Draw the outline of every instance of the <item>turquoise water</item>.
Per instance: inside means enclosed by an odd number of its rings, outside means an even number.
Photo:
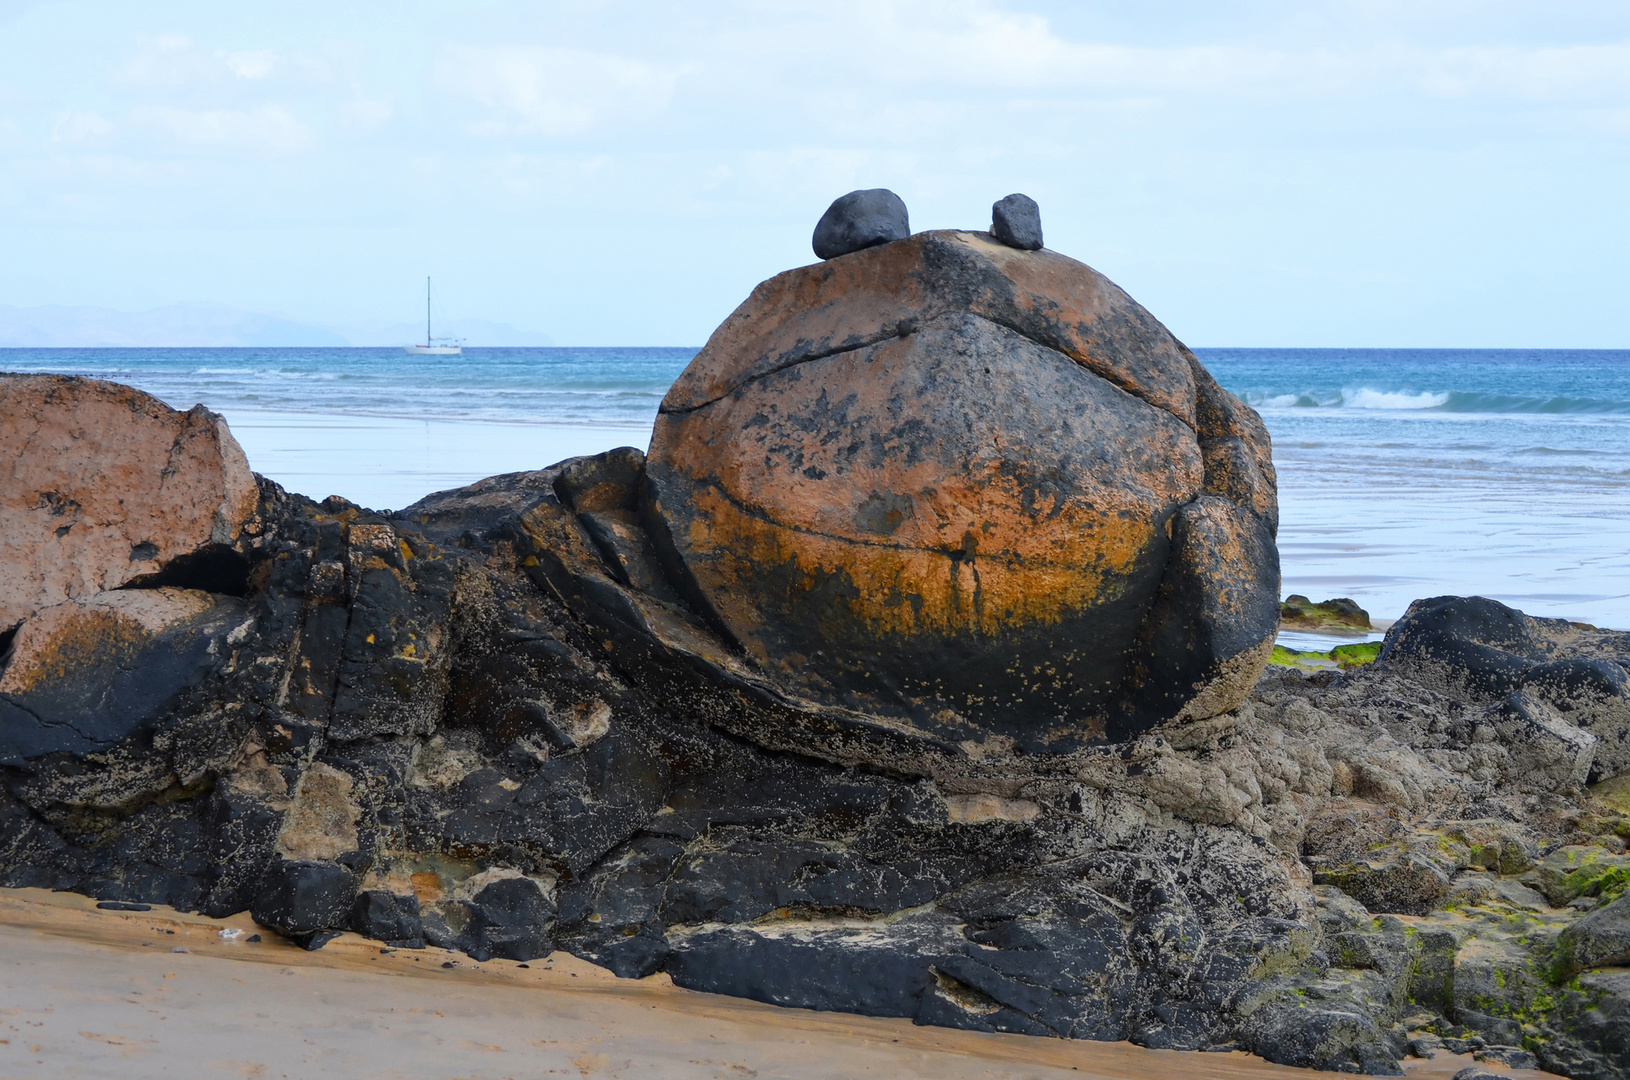
[[[1412,598],[1449,592],[1488,594],[1531,612],[1630,628],[1630,351],[1197,349],[1220,383],[1260,410],[1274,439],[1282,510],[1281,546],[1286,592],[1353,597],[1379,617],[1396,617]],[[413,357],[397,349],[0,349],[0,368],[89,375],[134,384],[181,408],[200,401],[226,415],[257,468],[298,491],[341,494],[367,505],[396,508],[442,487],[625,443],[644,446],[659,400],[695,349],[470,349],[460,358]]]
[[[292,348],[86,349],[0,349],[0,367],[16,371],[46,371],[93,376],[135,385],[174,405],[202,402],[220,412],[242,409],[550,424],[649,427],[664,392],[697,350],[693,348],[468,348],[461,357],[409,355],[400,348]]]

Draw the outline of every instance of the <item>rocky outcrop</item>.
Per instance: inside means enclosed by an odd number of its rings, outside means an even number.
[[[1372,629],[1369,614],[1349,598],[1338,598],[1315,603],[1305,596],[1292,594],[1282,603],[1280,626],[1285,629],[1321,632],[1333,631],[1339,633],[1367,632]]]
[[[676,387],[652,459],[633,447],[484,481],[384,515],[332,498],[316,503],[261,480],[236,540],[209,541],[237,569],[213,579],[180,554],[156,574],[33,610],[0,654],[0,882],[254,919],[310,949],[349,929],[397,946],[527,961],[563,948],[631,978],[665,971],[678,985],[792,1006],[911,1018],[923,1024],[1186,1049],[1246,1049],[1278,1063],[1381,1074],[1443,1049],[1590,1078],[1630,1076],[1630,979],[1621,968],[1630,812],[1620,780],[1590,789],[1611,738],[1630,635],[1529,617],[1473,597],[1424,600],[1390,630],[1377,663],[1314,672],[1254,662],[1251,643],[1274,628],[1272,470],[1260,425],[1139,308],[1085,269],[1013,262],[1049,258],[961,234],[927,234],[769,282]],[[875,527],[898,539],[843,556],[854,576],[931,565],[1040,605],[1080,601],[1110,621],[1071,623],[1089,641],[1125,641],[1113,691],[1068,681],[1091,669],[1039,629],[1026,639],[1029,677],[990,706],[971,697],[963,669],[992,671],[989,648],[1015,639],[942,632],[968,595],[949,573],[889,617],[922,620],[921,648],[870,659],[872,686],[834,658],[787,652],[798,632],[853,646],[859,622],[822,622],[800,606],[845,594],[777,592],[774,552]],[[1011,384],[1002,406],[1035,445],[1004,459],[995,421],[985,488],[946,464],[971,448],[966,418],[994,408],[958,349],[976,347],[1038,386],[1076,388],[1072,468],[1034,469],[1052,406]],[[786,422],[794,402],[826,435],[917,410],[917,453],[838,464],[833,445]],[[813,398],[799,386],[861,356],[896,395]],[[765,618],[717,585],[726,527],[765,557],[730,572],[765,595]],[[770,427],[827,478],[755,474]],[[955,559],[926,537],[967,505],[984,515]],[[1117,551],[1142,609],[1080,584],[1087,565],[1105,582]],[[732,516],[725,490],[789,495],[777,517]],[[906,394],[915,370],[967,395],[961,413]],[[687,417],[758,401],[711,442]],[[872,260],[901,260],[893,291],[862,291]],[[1075,308],[1041,303],[1054,271],[1080,288]],[[1124,484],[1093,472],[1094,454],[1116,456]],[[852,294],[870,296],[873,330],[853,322]],[[998,630],[1024,609],[973,609]],[[796,509],[822,527],[802,531],[775,524]],[[1148,439],[1172,454],[1159,476]],[[750,355],[757,374],[716,361]]]
[[[202,584],[207,588],[241,591],[244,564],[235,551],[255,511],[260,493],[243,454],[220,417],[199,406],[182,414],[140,390],[96,380],[52,375],[0,375],[0,566],[0,631],[11,630],[34,611],[145,579],[160,584]]]
[[[1502,704],[1495,721],[1509,737],[1530,742],[1543,762],[1535,761],[1548,777],[1564,778],[1576,787],[1630,772],[1630,678],[1626,656],[1614,636],[1567,620],[1535,618],[1483,597],[1441,597],[1415,601],[1389,633],[1377,662],[1444,692],[1466,695],[1479,702]]]
[[[928,232],[768,280],[723,324],[664,399],[646,464],[641,513],[671,581],[762,678],[801,698],[899,722],[933,737],[955,740],[1009,739],[1036,751],[1114,740],[1174,717],[1202,720],[1243,701],[1269,653],[1278,616],[1275,488],[1268,439],[1256,414],[1215,384],[1187,349],[1124,293],[1088,267],[1052,252],[1015,250],[978,233]]]
[[[405,948],[436,944],[483,957],[531,958],[564,948],[630,977],[665,971],[680,985],[795,1006],[912,1017],[921,1023],[1180,1048],[1241,1046],[1278,1062],[1344,1069],[1390,1070],[1407,1049],[1531,1047],[1548,1065],[1581,1077],[1625,1074],[1615,1023],[1630,1000],[1607,970],[1554,982],[1553,944],[1592,900],[1612,893],[1630,818],[1536,778],[1530,743],[1507,740],[1493,718],[1503,704],[1449,696],[1382,665],[1313,674],[1270,668],[1240,705],[1220,717],[1160,726],[1115,747],[1033,755],[1001,740],[931,741],[779,698],[714,640],[676,590],[664,600],[634,584],[662,571],[637,522],[638,451],[623,451],[443,493],[393,516],[264,489],[250,594],[240,599],[175,589],[120,592],[50,617],[65,627],[108,604],[157,640],[194,618],[217,653],[121,739],[92,746],[77,737],[19,748],[2,770],[0,880],[224,914],[249,908],[263,924],[313,948],[347,928]],[[52,682],[44,617],[0,677],[38,687]],[[1622,635],[1580,631],[1587,650],[1626,649]]]

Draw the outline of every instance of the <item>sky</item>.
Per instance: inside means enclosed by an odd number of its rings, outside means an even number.
[[[1039,201],[1048,247],[1101,269],[1193,346],[1628,347],[1630,336],[1630,3],[1419,0],[1000,3],[994,0],[762,2],[219,3],[0,0],[0,306],[69,305],[137,311],[179,304],[226,306],[316,325],[411,322],[421,309],[426,274],[449,317],[501,322],[570,345],[699,345],[762,278],[810,261],[813,224],[833,198],[857,187],[890,187],[906,200],[913,228],[987,228],[992,201],[1019,190]]]

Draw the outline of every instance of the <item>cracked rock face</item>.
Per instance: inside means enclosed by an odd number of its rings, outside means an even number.
[[[250,628],[242,601],[192,589],[163,588],[97,594],[40,611],[20,626],[0,678],[0,762],[16,765],[54,751],[89,753],[115,745],[164,714],[188,687],[198,685],[224,663],[231,638],[241,641]]]
[[[1187,348],[1121,290],[1087,266],[1053,252],[1017,250],[980,233],[934,231],[785,273],[764,283],[719,329],[665,398],[647,459],[644,515],[673,578],[765,675],[802,697],[889,717],[955,740],[1001,736],[1033,749],[1057,749],[1121,736],[1167,719],[1215,716],[1241,702],[1264,664],[1277,622],[1276,494],[1267,433],[1254,412],[1216,385]]]
[[[0,566],[0,631],[11,629],[35,610],[160,574],[179,558],[205,562],[236,543],[255,510],[260,492],[243,453],[222,419],[199,405],[185,414],[134,388],[97,380],[51,375],[0,375]]]

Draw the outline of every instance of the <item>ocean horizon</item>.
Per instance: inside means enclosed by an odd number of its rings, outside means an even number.
[[[1500,349],[1209,348],[1194,350],[1222,385],[1259,410],[1272,435],[1279,482],[1284,594],[1354,598],[1377,618],[1397,618],[1412,599],[1441,594],[1483,594],[1534,614],[1630,628],[1630,552],[1622,540],[1630,521],[1630,350]],[[225,416],[256,471],[315,499],[334,493],[374,509],[399,509],[429,494],[495,474],[539,468],[570,456],[647,443],[658,404],[697,347],[470,347],[461,358],[419,357],[384,347],[148,348],[0,348],[0,369],[81,375],[128,383],[182,409],[201,403]]]

